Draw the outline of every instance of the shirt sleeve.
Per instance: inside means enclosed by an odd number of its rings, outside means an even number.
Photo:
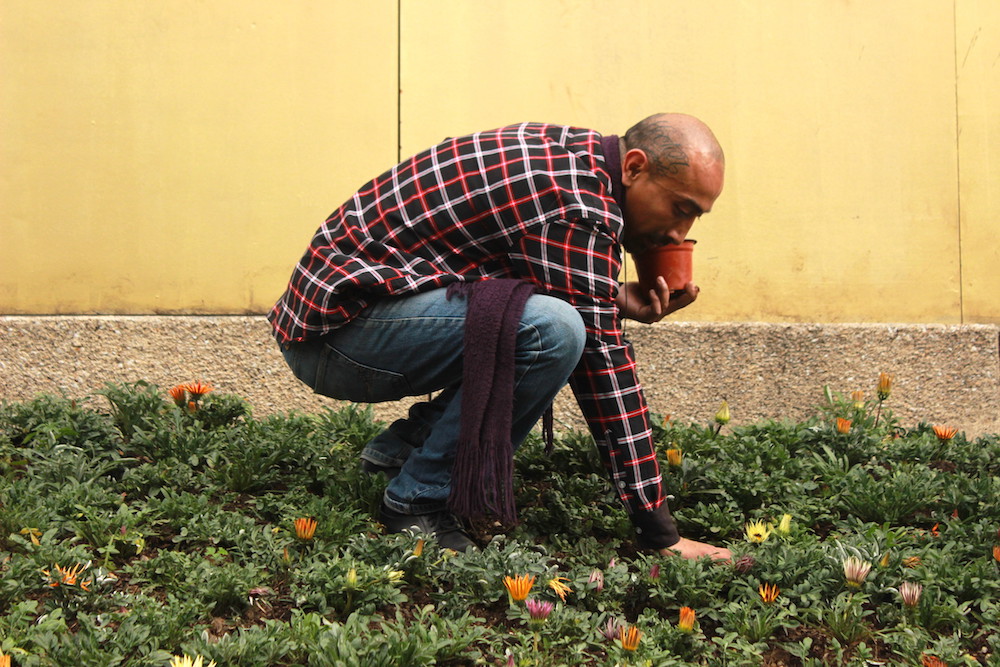
[[[519,276],[540,286],[544,293],[564,299],[573,305],[581,315],[587,332],[587,340],[581,361],[569,380],[615,489],[632,520],[639,545],[644,548],[670,547],[680,539],[662,493],[661,476],[654,446],[648,408],[638,379],[632,346],[624,338],[615,299],[621,262],[619,247],[605,225],[588,220],[559,221],[538,225],[522,236],[511,252],[512,263]]]

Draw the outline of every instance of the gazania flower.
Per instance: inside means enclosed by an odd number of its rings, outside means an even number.
[[[638,647],[642,633],[636,626],[630,626],[626,627],[620,627],[619,636],[622,648],[628,651],[635,651]]]
[[[996,561],[1000,562],[1000,546],[993,546],[992,551],[993,556]]]
[[[852,420],[837,417],[836,422],[836,429],[838,433],[842,434],[846,434],[850,433],[851,428],[852,424]]]
[[[745,535],[748,542],[755,543],[761,543],[767,540],[772,531],[771,527],[760,520],[749,522],[745,525]]]
[[[572,592],[572,588],[567,585],[569,580],[564,577],[557,576],[548,581],[548,585],[559,597],[565,603],[566,594]]]
[[[848,556],[843,562],[843,569],[847,585],[853,588],[859,588],[870,572],[871,568],[871,564],[861,559],[854,556]]]
[[[680,609],[679,614],[678,629],[685,633],[689,633],[693,631],[695,620],[695,613],[692,608],[685,606]]]
[[[649,573],[650,578],[654,580],[659,578],[660,574],[660,566],[657,562],[651,566]]]
[[[515,577],[505,576],[503,580],[504,585],[512,599],[516,601],[522,601],[526,599],[535,581],[535,577],[526,575],[516,575]]]
[[[194,400],[196,401],[214,389],[211,384],[198,381],[184,385],[184,387]]]
[[[355,567],[351,567],[348,571],[345,576],[345,583],[347,588],[352,590],[356,588],[358,581],[358,575],[357,571]]]
[[[853,402],[853,406],[856,410],[860,410],[864,409],[865,405],[864,392],[860,390],[855,390],[857,391],[852,392],[851,397]]]
[[[758,591],[761,598],[764,603],[769,604],[773,603],[777,598],[779,596],[780,590],[777,586],[773,584],[766,583],[760,585]]]
[[[947,662],[936,656],[932,655],[925,654],[921,656],[921,663],[923,667],[948,667]]]
[[[609,617],[602,629],[602,633],[607,640],[613,642],[620,636],[621,625],[617,619],[613,617]]]
[[[547,601],[539,600],[532,598],[525,600],[525,605],[531,621],[539,624],[545,621],[554,609],[554,603]]]
[[[317,525],[318,525],[316,520],[311,518],[297,518],[294,522],[296,535],[299,539],[306,540],[310,540],[313,538]]]
[[[911,569],[919,566],[922,562],[920,556],[910,556],[912,557],[907,557],[902,560],[902,564],[906,567]]]
[[[721,426],[727,424],[731,418],[728,402],[724,399],[714,418],[715,422]]]
[[[169,667],[203,667],[203,657],[200,655],[192,659],[190,656],[184,655],[182,656],[174,656],[169,663]],[[212,661],[204,667],[215,667],[216,663]]]
[[[882,557],[879,562],[879,566],[884,568],[888,566],[890,561],[890,552],[887,551]]]
[[[756,562],[755,558],[752,555],[746,554],[741,556],[734,561],[733,566],[736,571],[740,573],[747,573],[755,566]]]
[[[11,667],[11,656],[4,654],[0,653],[0,667]]]
[[[185,385],[178,385],[168,390],[168,393],[175,404],[179,407],[184,408],[186,401],[186,389]]]
[[[908,581],[901,584],[898,589],[901,598],[904,605],[911,608],[915,607],[919,603],[922,592],[922,586],[917,583]]]
[[[681,449],[677,448],[671,448],[666,450],[666,455],[667,461],[670,466],[678,467],[682,465],[683,459],[683,453]]]
[[[952,427],[933,425],[933,431],[940,442],[943,443],[950,441],[957,433],[959,429]]]
[[[596,592],[601,592],[604,587],[604,576],[602,571],[595,568],[591,573],[588,582],[594,584]]]
[[[785,513],[782,517],[776,529],[777,533],[782,536],[786,536],[790,534],[791,530],[791,525],[792,515]]]
[[[421,557],[424,547],[425,542],[422,538],[417,541],[412,553],[414,557]]]
[[[894,379],[892,375],[884,372],[881,372],[879,376],[877,387],[877,394],[880,401],[884,401],[890,396]]]
[[[77,562],[72,568],[64,568],[57,564],[53,568],[57,571],[55,576],[48,570],[42,570],[42,573],[51,580],[50,587],[67,586],[77,586],[79,577],[88,566]],[[89,590],[90,581],[79,582],[79,587],[84,590]]]

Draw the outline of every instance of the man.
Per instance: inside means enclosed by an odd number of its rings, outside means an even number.
[[[699,288],[691,282],[673,297],[662,278],[647,294],[636,283],[618,284],[621,254],[683,241],[696,218],[709,211],[723,188],[724,155],[712,132],[698,119],[682,114],[657,114],[638,123],[621,138],[574,127],[526,123],[447,140],[407,160],[366,184],[320,227],[269,317],[286,359],[296,376],[320,394],[351,401],[376,402],[440,392],[432,401],[418,404],[364,449],[362,468],[389,476],[380,516],[390,533],[413,528],[434,534],[442,546],[463,550],[473,544],[449,508],[456,451],[472,408],[462,411],[464,341],[468,300],[447,293],[459,283],[480,287],[495,279],[515,279],[535,286],[517,322],[507,449],[518,447],[567,379],[587,420],[615,488],[634,525],[639,546],[689,557],[729,558],[729,551],[679,537],[663,496],[647,406],[636,373],[633,350],[622,335],[622,316],[650,324],[695,301]]]

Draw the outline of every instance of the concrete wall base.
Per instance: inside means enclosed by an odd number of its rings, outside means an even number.
[[[723,397],[730,402],[734,425],[770,418],[798,420],[813,414],[823,401],[823,385],[845,394],[861,388],[870,398],[881,370],[896,375],[896,384],[887,406],[905,427],[924,422],[956,426],[970,437],[1000,432],[1000,329],[993,325],[903,325],[869,324],[843,325],[738,323],[661,323],[650,326],[630,324],[627,331],[635,346],[651,410],[684,421],[710,422]],[[318,412],[339,403],[313,394],[290,374],[262,316],[7,316],[0,319],[0,400],[25,401],[40,393],[61,393],[76,398],[88,397],[108,383],[146,380],[164,388],[198,379],[213,383],[219,391],[245,396],[258,416],[287,411]],[[585,427],[569,391],[565,390],[556,401],[557,424],[567,428]],[[376,418],[387,421],[404,414],[411,401],[375,405]]]

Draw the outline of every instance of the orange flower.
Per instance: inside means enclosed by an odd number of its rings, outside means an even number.
[[[556,576],[548,582],[549,587],[556,593],[563,602],[565,602],[566,594],[573,590],[567,585],[568,579]]]
[[[513,600],[518,601],[522,601],[528,596],[535,581],[535,576],[523,575],[516,575],[515,577],[505,576],[503,580],[504,585]]]
[[[4,654],[0,653],[0,667],[11,667],[11,656]]]
[[[621,627],[618,634],[621,642],[622,648],[628,651],[635,651],[638,647],[642,634],[636,626]]]
[[[179,407],[184,408],[186,401],[186,389],[185,385],[177,385],[169,390],[168,393],[175,404]]]
[[[414,557],[420,557],[423,551],[425,543],[424,539],[420,538],[417,542],[412,552]]]
[[[877,388],[877,394],[880,401],[886,400],[890,395],[892,388],[894,379],[892,375],[884,372],[880,373]]]
[[[191,383],[189,383],[184,387],[194,400],[197,400],[214,389],[211,384],[198,381]]]
[[[318,524],[316,520],[312,518],[297,518],[294,522],[296,536],[300,539],[307,540],[311,540],[313,537]]]
[[[918,556],[913,556],[902,559],[902,563],[906,568],[915,568],[922,564],[921,558]]]
[[[685,606],[680,609],[679,615],[678,628],[682,631],[688,633],[693,631],[695,620],[695,613],[692,608]]]
[[[849,433],[851,429],[852,424],[852,420],[837,417],[836,422],[836,429],[838,433],[845,434]]]
[[[57,587],[61,585],[68,586],[77,586],[79,577],[86,568],[83,564],[77,563],[73,568],[64,568],[59,565],[53,566],[56,571],[57,577],[53,577],[49,570],[42,570],[43,574],[53,580],[50,586]],[[79,583],[79,587],[84,590],[89,590],[90,581]]]
[[[678,467],[682,465],[683,457],[683,453],[681,449],[677,448],[671,448],[666,450],[667,463],[671,466]]]
[[[933,431],[940,442],[944,443],[952,439],[957,433],[958,429],[954,427],[941,426],[935,425],[933,427]]]
[[[925,654],[921,656],[921,664],[925,667],[948,667],[947,663],[943,660],[935,656]]]
[[[768,604],[773,603],[777,598],[779,596],[780,590],[776,585],[770,584],[761,584],[758,589],[762,601]]]
[[[996,561],[1000,562],[1000,546],[993,546],[992,551],[993,556]]]

